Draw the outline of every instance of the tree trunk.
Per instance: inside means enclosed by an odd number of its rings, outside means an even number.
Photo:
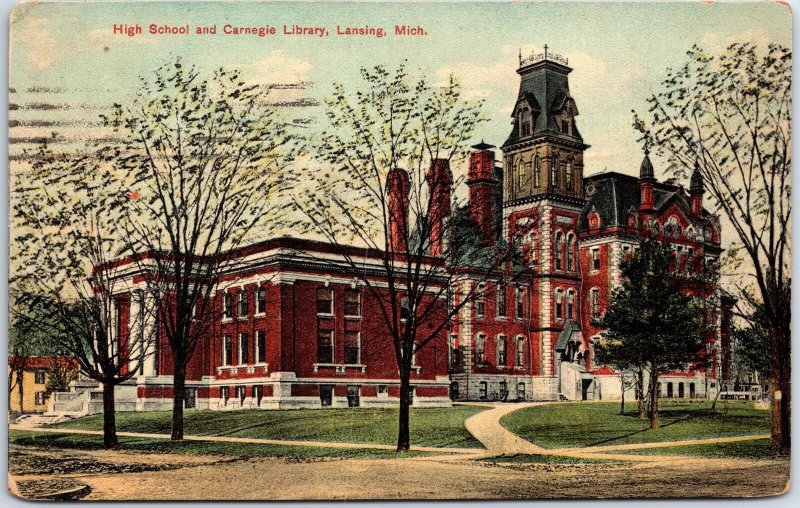
[[[771,371],[770,378],[771,441],[772,449],[776,454],[789,455],[791,446],[790,392],[791,374],[791,363],[790,356],[791,352],[790,333],[783,334],[781,329],[770,328]]]
[[[650,387],[650,429],[656,429],[659,427],[658,409],[658,397],[659,397],[657,380],[658,376],[657,370],[654,366],[651,370]]]
[[[18,393],[20,413],[24,413],[24,371],[17,370]]]
[[[643,420],[647,419],[647,408],[645,403],[644,376],[643,370],[640,368],[637,374],[636,386],[636,390],[638,395],[638,404],[639,418]]]
[[[409,376],[410,372],[403,374],[401,371],[400,390],[400,403],[397,451],[408,451],[410,448],[410,420],[409,415],[410,411],[409,389],[410,385],[409,380]]]
[[[625,401],[625,386],[624,373],[620,373],[621,391],[621,398],[620,415],[624,415]]]
[[[116,432],[115,407],[115,395],[114,391],[115,386],[111,383],[103,383],[103,442],[104,448],[115,448],[118,444],[118,440]]]
[[[186,371],[184,362],[177,357],[181,356],[176,354],[173,364],[174,369],[173,396],[173,407],[171,440],[176,441],[183,440],[184,434],[184,413],[185,383]]]

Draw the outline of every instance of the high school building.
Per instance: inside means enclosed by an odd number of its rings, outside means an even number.
[[[583,153],[588,147],[578,130],[578,107],[570,93],[567,61],[548,53],[519,60],[520,89],[513,109],[513,129],[499,149],[482,142],[475,146],[468,165],[469,204],[450,211],[450,169],[446,161],[434,161],[431,170],[444,185],[431,194],[448,202],[436,207],[446,221],[459,214],[472,220],[462,221],[479,244],[489,246],[502,237],[521,245],[527,276],[504,282],[502,276],[481,283],[476,299],[463,306],[449,328],[415,355],[411,384],[414,406],[447,405],[452,400],[544,400],[619,399],[619,374],[595,362],[593,346],[602,331],[597,324],[620,277],[620,262],[635,251],[643,228],[667,242],[672,248],[671,270],[687,279],[719,261],[721,228],[718,218],[703,208],[703,182],[695,172],[687,188],[675,181],[658,182],[646,152],[637,175],[609,172],[584,177]],[[380,285],[381,263],[359,248],[342,253],[329,244],[282,237],[228,253],[235,260],[215,296],[221,317],[197,347],[187,371],[187,406],[210,409],[397,405],[399,393],[398,371],[393,346],[376,305],[358,279],[368,272]],[[142,265],[132,262],[124,275],[130,282],[118,297],[118,333],[124,338],[155,334],[160,337],[155,354],[139,367],[140,375],[120,390],[119,403],[129,409],[170,409],[172,384],[170,352],[141,290],[135,289]],[[708,369],[669,373],[660,378],[663,397],[713,397],[726,370],[729,302],[705,286],[695,293],[711,303],[704,319],[710,325],[706,344],[712,361]],[[83,395],[62,394],[60,410],[69,411],[98,400],[97,393]],[[394,209],[403,210],[404,174],[390,174]],[[344,254],[361,259],[363,273],[354,273],[341,261]],[[434,245],[430,253],[435,258],[441,246]]]

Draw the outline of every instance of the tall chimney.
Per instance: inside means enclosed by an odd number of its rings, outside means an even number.
[[[392,252],[397,253],[405,253],[408,239],[408,215],[410,182],[408,173],[404,170],[399,168],[394,168],[389,173],[387,177],[386,191],[388,196],[389,228],[389,247]]]
[[[430,218],[431,223],[430,234],[430,256],[441,256],[444,250],[445,222],[451,213],[451,190],[453,182],[453,178],[448,159],[433,159],[427,175],[427,180],[429,187],[430,201]]]
[[[469,188],[469,208],[470,218],[477,224],[480,243],[485,246],[493,245],[496,237],[495,227],[496,223],[495,210],[495,192],[498,182],[495,176],[495,156],[492,150],[493,146],[482,142],[473,146],[474,150],[470,157],[469,163],[467,184]]]

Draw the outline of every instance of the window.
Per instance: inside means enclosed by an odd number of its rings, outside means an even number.
[[[351,331],[345,331],[344,336],[344,364],[360,364],[360,341],[359,332]]]
[[[476,339],[476,345],[475,349],[476,363],[480,368],[484,363],[485,335],[479,334]]]
[[[223,319],[228,319],[232,317],[232,296],[228,293],[224,293],[222,301],[223,307],[222,311]]]
[[[327,288],[320,288],[317,292],[317,313],[320,314],[329,315],[333,314],[333,293],[331,289]]]
[[[410,316],[410,304],[409,300],[407,296],[403,296],[400,300],[400,307],[401,321],[405,322]]]
[[[484,400],[488,398],[488,385],[486,381],[481,381],[479,384],[479,398]]]
[[[265,331],[260,330],[255,332],[256,339],[255,343],[256,351],[255,355],[257,363],[266,363],[266,340]]]
[[[557,320],[563,320],[563,289],[557,289],[555,293],[555,315]]]
[[[696,394],[696,387],[694,382],[693,382],[689,384],[689,397],[691,398],[695,398]]]
[[[574,319],[574,292],[571,288],[567,293],[567,319]]]
[[[259,287],[256,292],[256,313],[261,314],[265,313],[266,305],[266,289],[262,287]]]
[[[561,125],[562,129],[562,133],[567,134],[569,133],[569,121],[567,120],[563,120]]]
[[[507,353],[506,346],[506,336],[500,335],[497,339],[497,362],[498,366],[506,366],[506,357]]]
[[[507,393],[507,382],[503,380],[504,381],[500,381],[499,386],[499,393],[501,400],[505,400]]]
[[[496,285],[497,307],[497,312],[498,316],[502,317],[506,317],[506,303],[505,286],[500,284]]]
[[[345,290],[345,316],[352,317],[357,317],[361,315],[361,304],[360,300],[361,296],[360,291],[356,290]]]
[[[241,290],[238,294],[238,317],[246,317],[249,311],[248,306],[248,298],[246,290]]]
[[[555,270],[561,270],[562,268],[563,239],[561,231],[558,231],[555,236],[554,248],[555,266]]]
[[[525,390],[525,384],[524,382],[520,382],[517,386],[517,398],[523,401],[526,397]]]
[[[388,389],[387,385],[378,385],[377,390],[377,394],[380,395],[387,395],[388,393]]]
[[[682,382],[678,384],[678,398],[685,398],[685,386],[683,382]]]
[[[575,242],[575,237],[571,234],[567,236],[566,255],[566,266],[568,271],[573,271],[573,257]]]
[[[524,367],[524,338],[518,336],[516,344],[516,367]]]
[[[244,402],[246,397],[246,387],[244,386],[236,386],[235,391],[236,389],[236,396],[240,403],[242,406]]]
[[[595,288],[590,290],[589,299],[589,304],[591,315],[591,317],[595,319],[599,317],[599,289]]]
[[[35,392],[35,405],[44,405],[46,401],[45,398],[45,392],[43,391],[39,391]]]
[[[360,390],[360,386],[356,385],[347,385],[347,393],[348,407],[360,407],[360,396],[359,394]]]
[[[35,372],[35,384],[45,384],[46,380],[46,371],[43,369],[36,369]]]
[[[257,385],[252,387],[253,398],[256,400],[256,404],[260,407],[263,396],[263,387],[261,386]]]
[[[539,188],[541,185],[541,168],[540,159],[538,155],[537,155],[534,160],[533,179],[533,183],[535,188]]]
[[[184,407],[188,409],[192,409],[196,407],[197,392],[197,388],[186,388],[185,390]]]
[[[448,345],[449,354],[448,356],[450,363],[450,367],[454,368],[460,365],[459,351],[456,345],[457,343],[457,335],[451,334]]]
[[[522,320],[524,312],[524,288],[518,287],[516,288],[515,317]]]
[[[221,365],[226,366],[230,365],[232,357],[232,339],[230,335],[225,335],[223,338]]]
[[[558,173],[558,160],[556,156],[553,156],[551,164],[551,174],[550,183],[552,188],[555,188],[559,186]]]
[[[667,385],[667,398],[673,398],[674,396],[673,388],[673,384],[672,382],[668,382]]]
[[[475,313],[477,318],[482,319],[484,316],[485,311],[484,292],[484,285],[479,285],[476,291],[475,302]]]
[[[592,270],[597,272],[600,268],[600,252],[599,248],[593,248],[591,250]]]
[[[457,400],[459,395],[459,387],[458,382],[454,381],[450,383],[450,387],[449,394],[451,400]]]
[[[238,365],[244,365],[248,363],[249,359],[248,337],[248,333],[239,333],[238,350]]]
[[[565,171],[566,189],[572,191],[573,189],[573,176],[572,163],[568,162],[565,167]]]
[[[225,386],[220,388],[220,397],[223,401],[223,405],[227,405],[227,403],[229,399],[229,387]]]
[[[318,334],[317,355],[317,363],[333,363],[333,330],[319,330]]]
[[[536,232],[531,232],[528,240],[530,248],[529,259],[531,267],[538,265],[538,253],[539,247]]]

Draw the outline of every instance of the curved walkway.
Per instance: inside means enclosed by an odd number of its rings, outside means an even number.
[[[466,420],[465,426],[472,435],[485,446],[487,455],[513,455],[517,454],[557,456],[581,459],[637,461],[644,462],[670,461],[692,459],[696,460],[701,458],[676,455],[637,455],[611,452],[681,446],[736,442],[768,438],[768,435],[737,436],[714,438],[627,444],[591,447],[559,448],[544,448],[526,440],[502,426],[500,421],[503,416],[512,412],[534,406],[551,404],[555,402],[538,402],[536,403],[504,403],[492,404],[493,408],[479,413]]]

